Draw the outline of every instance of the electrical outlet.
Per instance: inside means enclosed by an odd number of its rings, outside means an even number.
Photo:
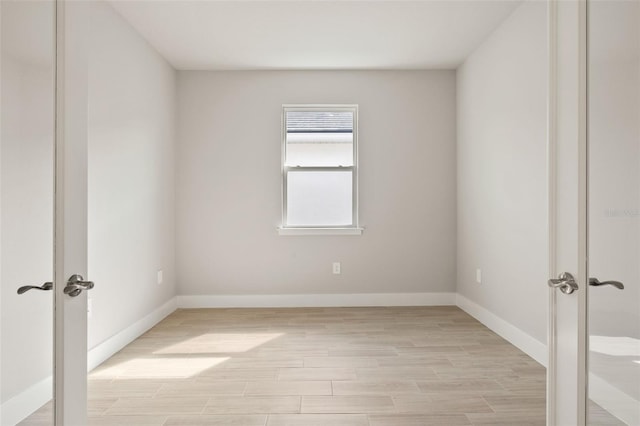
[[[333,274],[341,274],[341,263],[339,262],[334,262],[333,265]]]
[[[483,283],[482,282],[482,273],[481,269],[476,269],[476,282],[479,284]]]
[[[162,284],[163,282],[163,272],[162,270],[158,270],[157,273],[157,284]]]

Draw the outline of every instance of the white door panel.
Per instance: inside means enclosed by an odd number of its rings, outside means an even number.
[[[87,274],[87,107],[86,2],[45,0],[4,0],[0,2],[1,36],[1,89],[0,198],[2,205],[0,220],[0,270],[2,323],[0,362],[0,424],[10,426],[26,421],[25,425],[87,426],[86,382],[87,362],[87,331],[86,292],[73,297],[65,293],[68,279],[75,274]],[[15,291],[26,284],[34,287],[21,292]]]
[[[87,45],[88,2],[68,1],[58,1],[57,8],[58,31],[57,82],[58,95],[57,104],[56,185],[56,305],[56,359],[55,364],[56,426],[74,426],[87,424],[87,299],[86,291],[74,297],[63,293],[66,283],[72,275],[79,274],[86,278],[87,266],[87,83]]]
[[[549,425],[567,426],[584,424],[585,364],[585,326],[584,309],[586,295],[583,283],[586,283],[586,234],[580,230],[586,228],[586,139],[584,122],[586,110],[585,57],[585,4],[581,1],[551,1],[550,6],[550,45],[551,49],[550,102],[550,181],[551,265],[552,275],[568,272],[573,275],[579,288],[573,294],[565,294],[556,288],[551,290],[549,353]]]
[[[634,1],[589,2],[588,21],[588,82],[589,104],[588,121],[589,177],[589,275],[603,282],[610,280],[621,282],[589,287],[588,302],[589,332],[589,386],[588,425],[640,425],[640,2]]]
[[[640,55],[640,3],[633,1],[564,1],[553,3],[554,12],[549,15],[557,21],[557,30],[551,33],[551,46],[555,48],[555,82],[557,90],[551,84],[550,134],[551,172],[551,230],[557,242],[552,246],[553,274],[565,271],[575,274],[578,291],[568,296],[554,289],[549,300],[552,308],[550,331],[549,424],[562,426],[583,425],[640,425],[640,265]],[[587,285],[590,276],[599,280]]]
[[[53,291],[31,288],[18,295],[18,288],[24,286],[40,286],[53,280],[54,192],[54,156],[55,128],[54,101],[55,49],[55,3],[50,0],[40,1],[0,1],[1,56],[0,61],[0,200],[0,310],[1,316],[0,349],[0,425],[14,425],[39,409],[38,418],[41,425],[54,425],[51,405],[41,409],[51,398],[53,390]]]

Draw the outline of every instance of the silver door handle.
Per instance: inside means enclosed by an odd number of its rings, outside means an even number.
[[[601,282],[596,278],[589,278],[589,285],[598,287],[599,286],[610,285],[622,290],[624,289],[624,284],[618,281],[607,281]]]
[[[52,282],[47,282],[40,286],[35,286],[29,285],[20,287],[17,291],[17,294],[22,294],[30,290],[41,290],[45,291],[50,290],[54,287]]]
[[[94,283],[91,281],[85,281],[83,277],[78,274],[73,274],[69,279],[63,291],[65,295],[66,294],[72,297],[78,296],[84,290],[89,290],[94,287]]]
[[[557,288],[565,294],[571,294],[577,290],[578,290],[578,286],[572,274],[565,272],[559,275],[558,279],[549,279],[548,282],[549,287],[553,288]]]

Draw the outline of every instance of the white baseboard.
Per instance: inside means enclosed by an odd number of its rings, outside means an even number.
[[[175,297],[133,324],[88,351],[88,371],[92,370],[106,360],[147,331],[177,309],[177,302]],[[48,377],[5,402],[0,406],[1,417],[0,425],[4,426],[16,425],[38,409],[52,398],[53,382],[52,377]]]
[[[639,402],[629,395],[615,387],[598,376],[591,373],[589,375],[589,398],[613,415],[628,425],[640,425],[640,417]]]
[[[455,305],[456,297],[455,293],[368,293],[366,294],[294,294],[272,295],[199,295],[177,296],[177,304],[179,308],[263,308],[308,307],[363,307],[386,306],[450,306]]]
[[[547,345],[541,342],[517,327],[481,306],[457,293],[456,302],[457,306],[475,318],[490,329],[521,350],[545,367],[548,365],[548,354]]]
[[[167,302],[144,317],[96,346],[88,351],[88,359],[87,363],[88,371],[92,370],[108,359],[161,321],[177,309],[177,301],[175,296]]]
[[[0,424],[4,426],[11,426],[16,425],[49,401],[52,397],[53,389],[53,380],[51,376],[35,384],[24,391],[3,403],[1,407],[1,415]]]

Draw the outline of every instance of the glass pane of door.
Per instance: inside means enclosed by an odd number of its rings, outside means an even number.
[[[1,403],[0,422],[3,426],[20,425],[53,425],[53,411],[51,401],[53,390],[53,294],[50,283],[53,279],[54,123],[54,2],[50,1],[3,0],[0,4],[1,52],[0,64],[1,88],[0,201],[0,263],[1,309],[0,359]],[[27,290],[18,295],[18,288],[29,285],[43,288]]]
[[[589,5],[588,39],[589,43],[588,86],[589,100],[588,131],[589,156],[589,272],[591,278],[588,295],[589,323],[589,384],[588,423],[594,425],[640,425],[640,1],[591,1]]]

